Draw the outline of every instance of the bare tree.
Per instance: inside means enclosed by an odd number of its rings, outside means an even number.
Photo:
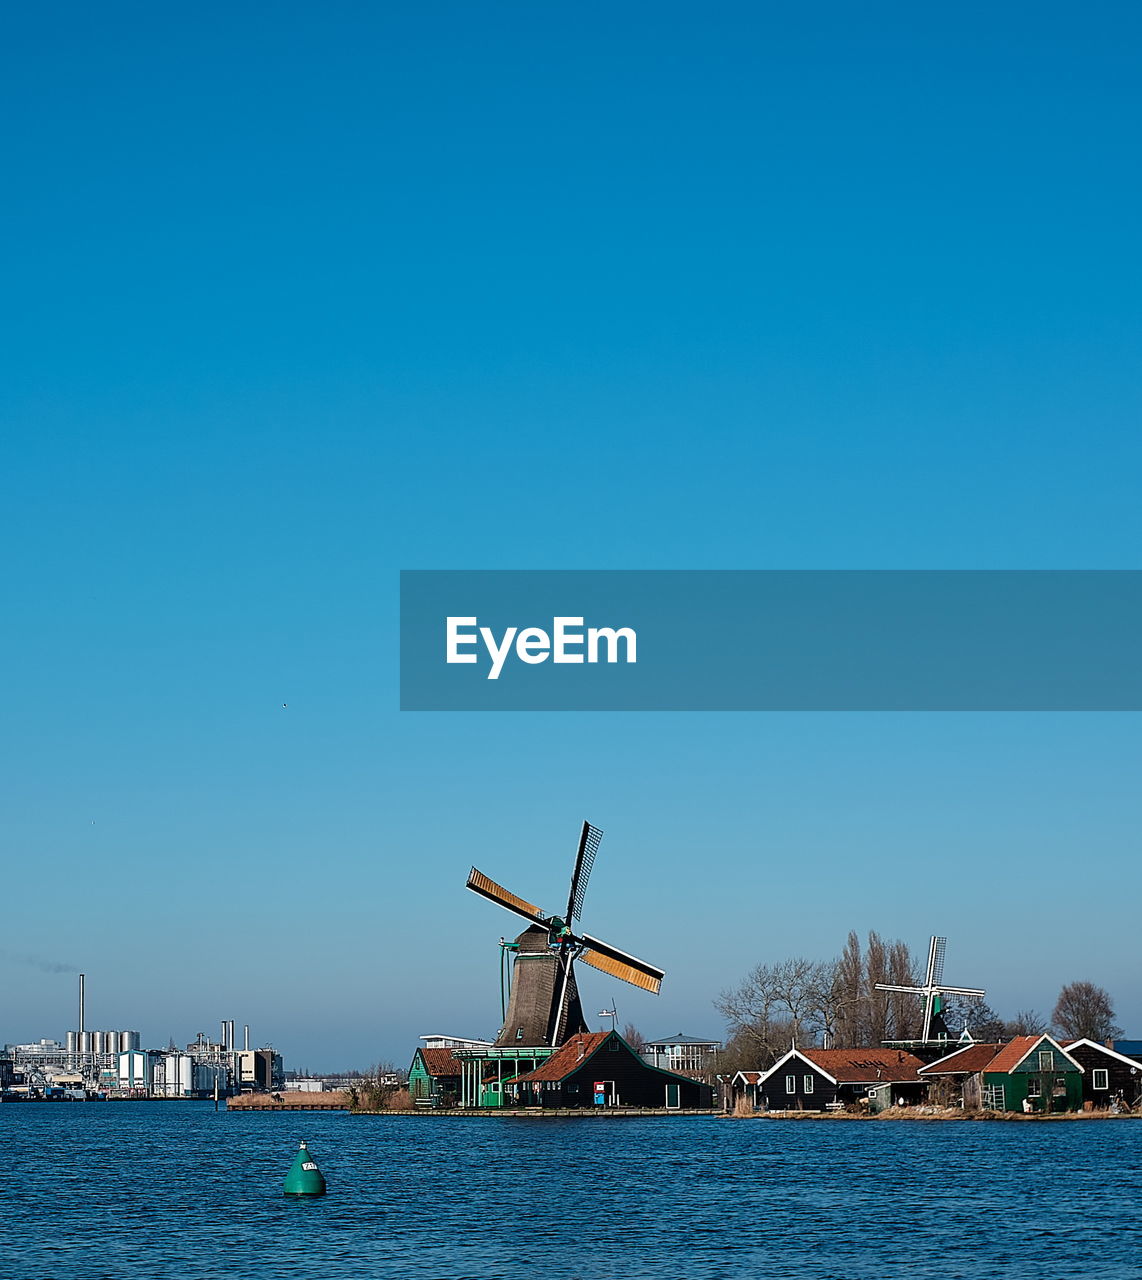
[[[624,1025],[622,1037],[631,1048],[640,1053],[645,1047],[647,1042],[636,1026],[632,1023],[628,1023]]]
[[[798,956],[775,964],[758,964],[738,986],[724,992],[713,1002],[728,1024],[731,1039],[751,1046],[756,1059],[751,1066],[769,1065],[792,1045],[809,1046],[823,1035],[833,1047],[874,1046],[887,1039],[916,1039],[921,1033],[922,1007],[914,994],[877,992],[876,983],[916,986],[919,978],[908,945],[900,941],[886,943],[872,930],[864,954],[857,933],[850,932],[840,957],[822,963]]]
[[[1074,1038],[1088,1038],[1095,1041],[1114,1039],[1122,1035],[1122,1029],[1114,1024],[1115,1013],[1109,994],[1105,989],[1087,981],[1077,981],[1065,985],[1061,990],[1052,1017],[1056,1029],[1063,1035]]]
[[[917,1040],[923,1035],[923,1005],[916,995],[902,992],[891,992],[887,994],[887,1040]],[[919,983],[919,975],[907,944],[898,940],[888,944],[886,951],[886,964],[890,983],[894,985],[915,986]]]
[[[834,981],[834,966],[796,957],[776,964],[756,966],[737,987],[722,992],[714,1003],[729,1025],[732,1037],[740,1034],[754,1042],[759,1051],[769,1054],[783,1041],[786,1049],[792,1043],[810,1045],[827,1022],[829,1001]]]
[[[889,993],[877,991],[876,985],[890,982],[885,945],[879,935],[874,931],[869,932],[865,963],[868,1006],[867,1022],[864,1029],[867,1045],[877,1045],[889,1038],[888,1032],[889,1028],[888,1007]]]
[[[850,932],[842,953],[832,964],[833,982],[829,996],[825,1026],[830,1042],[837,1047],[873,1046],[887,1039],[914,1039],[920,1036],[922,1024],[922,1007],[915,996],[905,993],[877,992],[875,984],[883,982],[899,985],[917,985],[916,965],[907,944],[897,941],[886,944],[876,932],[871,931],[864,954],[856,932]]]
[[[1047,1031],[1047,1020],[1034,1009],[1021,1009],[1016,1012],[1013,1018],[1004,1023],[1006,1038],[1027,1035],[1040,1035]]]
[[[789,1048],[787,1040],[780,1054],[774,1054],[771,1049],[760,1044],[756,1036],[744,1031],[733,1035],[715,1057],[712,1066],[712,1073],[727,1081],[739,1071],[766,1070]]]
[[[844,949],[835,963],[833,987],[829,1004],[829,1024],[827,1028],[831,1042],[839,1047],[853,1047],[863,1043],[864,1029],[867,1018],[867,994],[864,977],[864,964],[860,941],[855,931],[850,931]]]
[[[946,998],[943,1014],[950,1036],[956,1036],[958,1030],[966,1028],[973,1039],[978,1042],[1003,1042],[1015,1033],[1009,1031],[1008,1025],[984,999],[976,999],[959,995],[951,995]]]

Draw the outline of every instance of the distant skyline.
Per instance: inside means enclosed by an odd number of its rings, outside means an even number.
[[[463,889],[470,864],[543,904],[558,903],[581,821],[606,831],[591,885],[591,931],[667,970],[658,998],[585,973],[587,1020],[612,1005],[646,1034],[724,1034],[711,1000],[759,961],[836,955],[850,929],[904,939],[921,955],[932,932],[948,935],[948,970],[1006,1015],[1030,1005],[1048,1016],[1063,983],[1086,978],[1109,989],[1127,1036],[1142,1036],[1135,938],[1142,726],[1134,714],[401,714],[397,708],[397,573],[404,568],[1137,568],[1142,542],[1138,120],[1142,11],[1022,5],[941,12],[739,5],[540,9],[519,5],[262,10],[242,3],[178,14],[140,7],[26,9],[8,16],[4,57],[6,368],[0,387],[2,572],[0,802],[5,897],[0,1042],[61,1035],[75,1024],[75,969],[87,973],[90,1027],[138,1027],[146,1044],[182,1043],[230,1018],[312,1071],[409,1059],[422,1033],[493,1036],[499,1017],[498,938],[516,931],[509,915]]]

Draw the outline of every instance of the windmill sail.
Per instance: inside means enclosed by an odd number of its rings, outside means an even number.
[[[945,984],[943,978],[946,938],[933,934],[930,943],[924,986],[878,983],[874,987],[880,991],[911,994],[923,997],[924,1005],[922,1039],[927,1042],[934,1037],[938,1040],[945,1040],[949,1034],[944,1017],[944,996],[954,994],[978,1000],[987,994],[983,988],[970,988]]]
[[[570,886],[566,919],[568,925],[581,916],[582,904],[588,881],[603,832],[584,821]]]
[[[513,912],[544,926],[548,920],[538,907],[505,889],[473,866],[470,872],[466,887]]]
[[[595,968],[657,995],[661,985],[661,977],[657,977],[643,969],[588,947],[581,952],[578,958],[583,962]]]

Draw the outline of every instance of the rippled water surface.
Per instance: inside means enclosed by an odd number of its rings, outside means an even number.
[[[606,1120],[354,1117],[341,1113],[215,1113],[211,1103],[25,1103],[0,1105],[0,1276],[16,1280],[374,1277],[529,1280],[787,1277],[808,1280],[987,1277],[1142,1277],[1142,1237],[1138,1190],[1142,1166],[1142,1123],[1127,1121],[1053,1123],[733,1121],[704,1118]],[[326,1198],[296,1202],[280,1194],[299,1137],[306,1137],[330,1184]]]

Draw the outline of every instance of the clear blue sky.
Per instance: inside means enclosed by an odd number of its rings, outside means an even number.
[[[710,999],[757,961],[837,952],[850,926],[924,944],[933,930],[949,934],[948,978],[987,986],[997,1009],[1050,1008],[1061,982],[1086,977],[1109,988],[1128,1032],[1142,1035],[1137,959],[1140,718],[1124,715],[400,715],[397,706],[396,598],[399,568],[1140,568],[1140,11],[1136,6],[978,5],[918,13],[912,5],[515,5],[237,5],[173,11],[138,4],[12,10],[0,55],[4,118],[2,568],[0,795],[4,898],[0,1041],[60,1034],[74,1024],[74,980],[26,957],[87,971],[91,1027],[140,1027],[147,1042],[183,1041],[231,1016],[312,1070],[409,1057],[421,1032],[494,1033],[498,1020],[498,939],[513,919],[462,889],[470,862],[527,896],[558,903],[583,817],[607,831],[587,902],[586,927],[668,970],[658,1000],[590,973],[583,978],[591,1014],[611,1000],[646,1033],[721,1033]]]

